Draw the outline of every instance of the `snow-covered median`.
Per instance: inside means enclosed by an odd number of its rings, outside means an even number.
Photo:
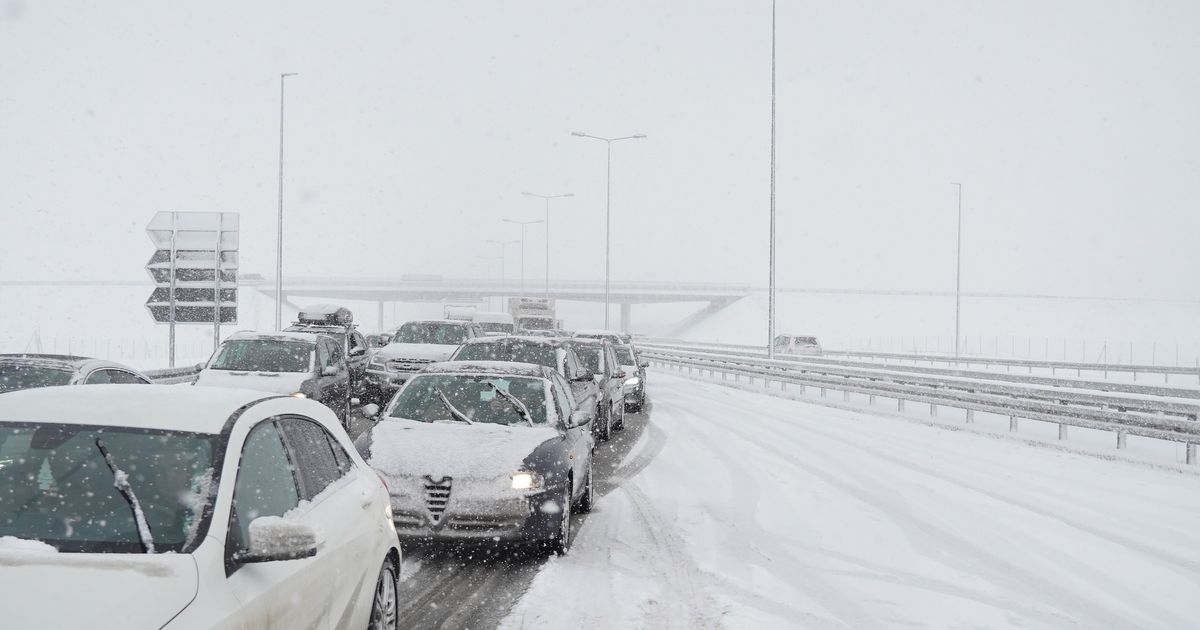
[[[1075,454],[1019,442],[818,406],[715,386],[654,372],[652,423],[618,475],[624,483],[600,500],[566,556],[548,561],[501,628],[889,628],[893,627],[1150,628],[1200,627],[1200,475]],[[640,453],[658,453],[647,465]]]

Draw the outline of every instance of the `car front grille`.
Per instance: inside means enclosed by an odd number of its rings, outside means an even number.
[[[415,372],[434,362],[432,360],[422,359],[399,359],[390,361],[386,364],[388,370],[394,372]]]
[[[435,524],[439,522],[449,502],[452,481],[449,477],[445,477],[435,482],[427,476],[424,487],[425,491],[426,506]]]

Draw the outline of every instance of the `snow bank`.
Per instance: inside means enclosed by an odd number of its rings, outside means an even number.
[[[953,431],[699,383],[657,371],[651,375],[653,412],[640,444],[613,475],[622,484],[597,502],[567,555],[548,562],[500,627],[530,629],[574,627],[633,628],[863,628],[921,627],[1054,628],[1073,627],[1184,628],[1200,624],[1200,490],[1200,475],[1053,450],[961,431]]]
[[[14,551],[23,552],[57,553],[57,549],[50,545],[37,540],[24,539],[11,536],[0,537],[0,552]]]

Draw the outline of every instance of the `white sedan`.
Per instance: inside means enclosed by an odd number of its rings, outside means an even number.
[[[34,389],[0,395],[0,588],[4,628],[396,628],[400,554],[386,486],[358,455],[330,409],[313,401],[236,389],[212,388],[83,386]]]

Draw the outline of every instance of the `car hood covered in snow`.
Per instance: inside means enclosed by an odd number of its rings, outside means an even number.
[[[431,476],[435,479],[448,476],[458,480],[472,479],[483,480],[506,478],[521,468],[526,458],[539,446],[549,440],[561,439],[560,433],[551,427],[507,426],[491,424],[429,423],[389,418],[380,422],[371,432],[368,464],[389,476],[397,478]]]
[[[422,359],[436,361],[443,361],[448,359],[460,345],[401,343],[393,343],[381,348],[376,349],[374,357],[378,360],[405,359]]]
[[[302,383],[312,376],[308,373],[272,373],[213,370],[206,369],[199,374],[195,383],[196,386],[229,387],[254,390],[289,395],[300,390]]]
[[[197,592],[197,568],[192,556],[187,554],[105,554],[57,553],[52,550],[13,549],[0,544],[0,591],[3,595],[2,626],[6,628],[158,628],[167,623],[193,600]]]

